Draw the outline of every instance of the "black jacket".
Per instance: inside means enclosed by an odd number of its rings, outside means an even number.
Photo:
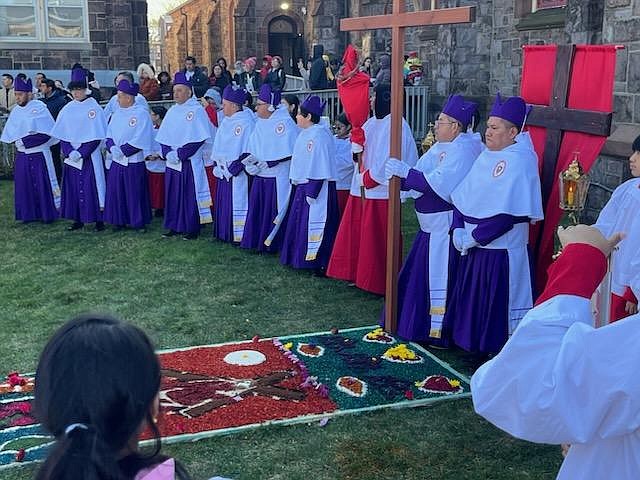
[[[245,88],[249,81],[248,79],[251,78],[253,87],[255,91],[259,91],[262,81],[260,75],[258,71],[255,70],[250,73],[242,72],[239,76],[239,85]]]
[[[195,67],[193,75],[191,78],[191,82],[193,87],[194,92],[197,98],[201,98],[209,87],[209,80],[207,76],[203,73],[199,67]],[[181,71],[186,72],[186,68]]]
[[[40,99],[43,103],[45,103],[54,120],[56,119],[60,111],[69,101],[65,94],[59,89],[55,88],[52,93],[49,97],[44,97]]]
[[[314,45],[313,50],[313,61],[310,69],[309,80],[309,88],[312,90],[320,90],[328,88],[328,82],[326,74],[326,68],[325,63],[322,57],[324,50],[323,45]]]
[[[286,83],[286,74],[282,68],[278,68],[277,70],[270,70],[266,78],[264,83],[269,84],[273,91],[283,91]]]

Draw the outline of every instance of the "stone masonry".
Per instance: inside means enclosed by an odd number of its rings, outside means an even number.
[[[88,0],[89,29],[89,43],[70,43],[59,46],[51,43],[0,42],[0,70],[66,70],[77,62],[92,70],[106,70],[135,69],[140,62],[149,62],[149,53],[146,0]]]

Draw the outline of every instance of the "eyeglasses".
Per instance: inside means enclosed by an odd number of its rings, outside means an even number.
[[[453,124],[455,124],[459,122],[452,121],[448,121],[444,120],[436,119],[434,123],[435,123],[435,125]]]

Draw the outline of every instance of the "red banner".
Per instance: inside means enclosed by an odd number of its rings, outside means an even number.
[[[569,84],[567,108],[605,112],[612,112],[616,51],[615,46],[578,45],[575,51]],[[579,152],[581,163],[586,173],[590,169],[606,141],[605,137],[569,131],[565,131],[556,165],[555,180],[548,202],[545,206],[545,221],[541,233],[539,228],[532,229],[531,242],[533,246],[538,245],[536,263],[536,283],[538,292],[542,292],[547,276],[546,271],[552,260],[554,245],[554,235],[563,212],[559,207],[559,195],[557,179],[560,173],[565,170],[573,158],[573,152]],[[545,46],[525,46],[521,91],[521,95],[528,104],[549,105],[552,91],[557,48],[554,44]],[[541,168],[547,129],[541,127],[527,127],[531,135]]]

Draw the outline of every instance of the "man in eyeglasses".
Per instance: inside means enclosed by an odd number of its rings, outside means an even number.
[[[451,243],[449,234],[453,219],[452,192],[468,173],[477,157],[484,148],[479,134],[473,132],[474,117],[477,111],[477,104],[465,101],[461,95],[452,95],[448,100],[436,121],[435,132],[437,141],[419,160],[414,169],[398,159],[390,158],[385,167],[387,179],[396,176],[402,178],[401,189],[415,199],[415,208],[420,227],[411,250],[399,275],[398,290],[398,336],[413,341],[427,342],[438,347],[449,347],[451,329],[442,324],[448,304],[448,295],[454,282],[460,255]]]

